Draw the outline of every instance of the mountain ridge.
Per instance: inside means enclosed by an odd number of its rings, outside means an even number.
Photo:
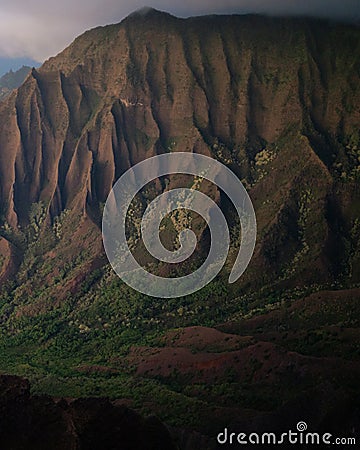
[[[15,71],[11,70],[3,75],[0,79],[0,101],[7,97],[11,92],[13,90],[19,87],[23,83],[31,69],[29,66],[22,66],[21,68]]]
[[[357,104],[359,63],[354,29],[321,24],[314,28],[299,21],[297,25],[285,20],[248,16],[239,16],[168,20],[168,15],[153,11],[150,15],[129,17],[119,24],[92,30],[79,37],[73,44],[56,57],[46,61],[39,70],[33,69],[24,84],[1,106],[4,122],[11,120],[7,129],[1,132],[2,153],[8,156],[0,159],[1,186],[0,205],[5,222],[13,229],[29,224],[29,209],[32,204],[43,202],[48,210],[46,220],[51,222],[67,208],[92,218],[99,215],[99,203],[104,202],[113,183],[125,169],[145,158],[164,151],[194,151],[221,158],[221,152],[230,156],[230,166],[257,192],[254,178],[259,177],[262,167],[277,162],[256,160],[262,150],[276,161],[276,142],[291,135],[291,126],[301,134],[293,132],[288,142],[300,149],[301,145],[289,142],[302,136],[304,158],[318,171],[338,179],[338,170],[333,165],[346,166],[353,174],[357,171],[345,145],[357,145],[356,129],[359,116]],[[142,36],[136,36],[135,31],[140,24],[143,28]],[[329,146],[336,149],[332,157],[327,149]]]

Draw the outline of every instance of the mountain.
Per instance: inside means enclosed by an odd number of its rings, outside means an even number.
[[[29,72],[30,72],[31,68],[27,66],[22,66],[20,69],[14,72],[11,70],[0,78],[0,101],[6,97],[10,94],[11,90],[18,88],[24,81]]]
[[[118,25],[95,29],[84,34],[62,53],[46,62],[39,70],[34,70],[21,88],[1,105],[1,148],[0,171],[1,177],[0,210],[6,230],[4,272],[23,258],[24,250],[15,244],[18,232],[29,224],[33,207],[48,225],[67,210],[77,217],[85,228],[96,230],[93,242],[100,241],[99,225],[100,205],[104,203],[114,181],[131,165],[157,153],[168,151],[193,151],[211,155],[228,164],[246,184],[256,209],[260,237],[255,257],[243,281],[256,279],[266,284],[280,278],[313,283],[329,282],[341,278],[359,280],[356,261],[357,207],[359,83],[359,28],[330,25],[322,22],[235,16],[182,20],[151,10],[146,14],[134,14]],[[83,243],[73,240],[72,248],[76,254]],[[137,26],[144,30],[140,37],[136,34]],[[44,252],[40,257],[46,260],[50,252]],[[95,250],[97,257],[100,252],[98,243]],[[56,254],[62,252],[57,243]]]
[[[272,18],[257,16],[216,16],[182,19],[149,9],[131,15],[119,24],[93,29],[80,36],[64,51],[31,72],[22,85],[0,104],[0,277],[2,284],[0,314],[3,333],[0,338],[0,370],[31,378],[34,392],[62,397],[103,396],[131,398],[132,405],[143,413],[155,412],[181,435],[185,427],[201,434],[182,437],[184,441],[202,442],[202,434],[212,435],[228,422],[249,428],[252,423],[281,425],[283,418],[298,420],[308,398],[318,399],[323,407],[308,415],[321,428],[333,423],[336,409],[347,410],[338,432],[358,430],[357,418],[359,361],[358,341],[360,170],[360,31],[358,27],[308,19]],[[213,157],[229,167],[242,180],[254,204],[259,234],[253,259],[240,281],[229,287],[226,275],[235,260],[239,225],[228,199],[212,186],[204,184],[201,189],[218,202],[227,215],[233,242],[224,273],[201,291],[181,299],[153,299],[131,290],[114,275],[105,258],[101,236],[101,220],[104,203],[113,184],[129,167],[153,155],[179,151],[192,151]],[[133,208],[140,215],[150,198],[178,184],[176,177],[152,184]],[[199,260],[208,246],[208,235],[204,226],[199,227]],[[176,230],[170,222],[165,225],[164,238],[172,246]],[[129,233],[138,233],[138,222],[132,222]]]
[[[11,70],[16,71],[20,69],[20,68],[24,66],[33,67],[38,67],[41,65],[39,62],[27,57],[6,57],[2,56],[4,57],[0,57],[0,77],[2,76]]]

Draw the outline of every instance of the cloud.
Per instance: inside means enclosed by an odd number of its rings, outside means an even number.
[[[99,25],[118,22],[134,10],[144,6],[144,0],[63,0],[16,0],[2,0],[0,18],[0,56],[16,57],[25,56],[41,61],[59,52],[77,36],[87,29]],[[183,17],[206,14],[243,13],[261,13],[277,15],[306,15],[343,20],[360,20],[360,0],[222,0],[185,0],[179,1],[151,0],[151,6]]]

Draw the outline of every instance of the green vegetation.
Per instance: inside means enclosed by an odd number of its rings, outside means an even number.
[[[206,371],[199,371],[200,379],[193,378],[195,373],[182,373],[175,368],[166,376],[156,369],[137,373],[141,360],[133,360],[134,348],[165,348],[163,337],[171,330],[195,326],[216,327],[220,324],[235,324],[230,332],[255,337],[244,345],[244,349],[258,340],[273,343],[288,351],[316,357],[336,356],[342,360],[358,360],[359,352],[350,328],[357,326],[357,309],[337,307],[335,316],[322,304],[317,316],[308,316],[306,311],[291,313],[292,306],[312,293],[355,287],[360,231],[359,221],[353,211],[342,211],[349,228],[340,230],[347,251],[335,275],[323,281],[308,275],[308,264],[320,254],[317,238],[321,242],[331,209],[323,216],[323,200],[326,192],[321,170],[317,165],[309,165],[303,173],[302,183],[292,182],[290,193],[287,186],[298,162],[290,157],[297,151],[300,159],[308,140],[291,126],[275,143],[256,142],[240,149],[226,145],[219,139],[213,141],[211,148],[216,158],[228,165],[239,164],[239,157],[251,159],[243,166],[249,187],[261,188],[263,194],[256,205],[259,217],[277,217],[274,221],[259,228],[259,238],[267,270],[258,273],[250,264],[242,284],[228,285],[227,277],[238,251],[241,237],[241,229],[238,218],[226,204],[232,246],[224,270],[211,284],[190,296],[177,299],[154,299],[134,291],[121,282],[105,262],[92,265],[88,261],[97,261],[98,255],[93,253],[92,244],[98,235],[98,228],[81,231],[83,218],[70,210],[66,210],[49,222],[47,202],[34,203],[28,210],[28,225],[14,229],[4,221],[0,233],[22,252],[22,261],[15,279],[0,289],[0,372],[25,376],[31,380],[33,392],[69,397],[88,396],[104,396],[129,399],[135,408],[145,413],[155,413],[170,424],[193,427],[211,434],[213,425],[230,421],[232,408],[271,410],[295,397],[300,389],[307,389],[316,383],[316,377],[310,374],[295,386],[291,373],[278,374],[271,353],[249,357],[247,371],[242,378],[230,367],[216,377],[206,380]],[[128,221],[129,245],[135,248],[140,236],[140,216],[147,203],[157,195],[156,186],[152,183],[132,202]],[[276,174],[276,188],[282,195],[267,198],[267,187],[272,174]],[[270,317],[259,328],[247,329],[247,324],[261,316]],[[166,231],[176,230],[170,216],[162,223]],[[202,187],[202,177],[197,177],[189,185],[198,188]],[[138,132],[139,145],[147,143],[146,135]],[[256,382],[258,374],[271,378],[271,387],[266,380]],[[218,348],[209,346],[204,352],[218,352]],[[213,415],[220,404],[225,408],[220,414]],[[272,314],[281,314],[281,319],[272,321]],[[190,352],[195,355],[199,352],[194,345]]]
[[[288,383],[285,390],[282,378],[270,385],[253,383],[253,374],[262,369],[263,362],[256,358],[250,361],[252,368],[244,381],[239,381],[235,372],[228,370],[225,375],[210,382],[190,383],[188,377],[175,372],[169,377],[136,374],[136,367],[127,360],[133,346],[163,347],[162,337],[169,330],[198,325],[211,327],[229,321],[246,319],[280,309],[285,315],[295,300],[326,286],[312,286],[286,291],[263,290],[237,297],[220,277],[202,290],[188,297],[177,299],[153,299],[132,290],[122,283],[107,265],[88,273],[76,293],[67,295],[60,303],[48,295],[51,286],[43,281],[51,271],[46,260],[37,259],[37,246],[33,243],[27,248],[24,264],[38,282],[37,289],[30,293],[24,284],[12,285],[2,291],[0,305],[2,324],[0,338],[0,372],[21,375],[31,380],[33,392],[67,397],[98,396],[130,399],[135,408],[146,414],[155,412],[169,424],[193,427],[211,434],[213,425],[230,421],[232,406],[265,410],[271,410],[294,396],[299,386]],[[314,315],[308,323],[313,327],[295,337],[288,337],[281,345],[305,354],[326,355],[335,348],[340,352],[345,347],[336,339],[337,330],[327,331],[326,326],[334,320],[321,311],[322,323]],[[53,233],[52,245],[56,246],[58,230],[66,230],[72,220],[69,213],[65,213],[55,221],[52,228],[47,228],[42,219],[43,204],[36,204],[30,210],[30,221],[26,235],[30,239],[39,234]],[[60,289],[84,267],[86,256],[81,254],[70,263],[62,263],[52,283]],[[348,312],[345,307],[337,311],[336,322],[343,327],[354,326],[353,318],[358,317],[354,311]],[[289,327],[302,329],[301,315],[296,326],[286,319],[282,320],[286,325],[282,334],[287,334]],[[220,404],[229,408],[220,418],[212,412]],[[355,348],[349,347],[349,358],[358,357]],[[309,194],[305,192],[301,198],[304,206]],[[302,383],[305,388],[312,381],[306,378]],[[354,234],[358,229],[354,223]],[[242,332],[246,335],[248,331],[244,328]],[[273,328],[270,321],[269,332]]]

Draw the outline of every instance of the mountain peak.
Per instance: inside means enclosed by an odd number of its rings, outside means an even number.
[[[131,14],[129,15],[146,15],[150,14],[154,12],[160,12],[154,8],[148,6],[144,6],[136,10]]]
[[[144,6],[136,10],[127,17],[141,16],[143,17],[152,15],[157,14],[165,14],[165,13],[154,8],[148,6]]]
[[[5,74],[0,78],[0,100],[4,99],[10,94],[12,90],[18,88],[24,81],[31,70],[31,68],[27,66],[23,65],[20,69],[16,70],[11,69]]]
[[[127,15],[127,19],[130,18],[139,18],[162,17],[173,17],[172,15],[166,12],[158,10],[154,8],[148,6],[144,6],[136,10],[128,16]]]

